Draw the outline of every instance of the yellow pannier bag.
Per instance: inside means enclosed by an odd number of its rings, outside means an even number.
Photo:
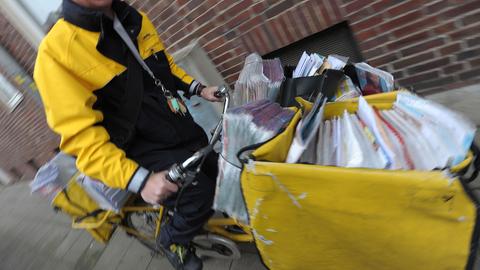
[[[372,270],[437,270],[472,269],[478,241],[478,203],[467,186],[453,173],[468,166],[472,159],[472,155],[449,173],[441,171],[398,171],[283,163],[294,135],[295,127],[301,117],[302,110],[298,110],[286,130],[254,151],[245,163],[241,178],[241,184],[248,211],[250,224],[264,264],[271,269]],[[325,114],[326,118],[341,114],[345,109],[353,113],[357,108],[357,101],[327,103]],[[380,109],[389,109],[397,98],[395,93],[370,96],[366,99],[370,104]],[[312,105],[304,102],[303,106],[307,109]]]
[[[102,210],[98,205],[75,180],[77,176],[74,176],[68,183],[66,187],[53,198],[52,205],[55,209],[72,216],[72,227],[78,229],[86,229],[96,241],[103,243],[108,242],[116,227],[116,225],[120,223],[122,217],[112,211]]]

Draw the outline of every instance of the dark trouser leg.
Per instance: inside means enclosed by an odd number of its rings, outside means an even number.
[[[197,185],[191,185],[185,189],[178,205],[178,212],[175,212],[170,221],[162,226],[159,240],[162,245],[167,248],[172,244],[187,244],[202,230],[203,226],[211,216],[213,212],[211,209],[213,202],[216,185],[216,180],[218,169],[217,161],[219,157],[213,153],[207,157],[201,171],[196,179]],[[147,155],[135,158],[141,165],[155,172],[159,172],[170,168],[172,164],[182,162],[191,156],[193,152],[181,149],[165,150],[156,152],[152,152]],[[173,209],[177,198],[177,193],[165,200],[162,204],[169,209]]]
[[[213,213],[212,207],[215,188],[215,182],[204,174],[202,172],[197,179],[197,185],[192,185],[186,188],[178,204],[177,209],[170,221],[161,228],[160,241],[161,245],[168,248],[172,243],[183,245],[187,245],[196,235],[200,233],[205,223],[206,223]],[[172,196],[162,204],[169,209],[173,209],[176,200],[176,196]]]
[[[211,155],[206,161],[201,171],[196,178],[196,185],[191,185],[185,188],[177,206],[177,210],[173,215],[170,221],[161,228],[160,239],[160,244],[167,248],[173,243],[182,245],[186,245],[197,235],[202,231],[204,225],[213,214],[212,208],[215,191],[215,183],[217,172],[216,155]],[[163,205],[169,209],[174,209],[178,193],[163,202]]]

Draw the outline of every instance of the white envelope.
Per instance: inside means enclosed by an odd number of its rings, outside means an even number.
[[[372,132],[375,138],[379,145],[387,156],[388,164],[388,168],[395,169],[400,168],[399,164],[396,163],[396,159],[394,151],[392,149],[392,144],[386,136],[385,132],[383,128],[379,123],[377,118],[374,113],[373,109],[369,105],[361,95],[359,98],[359,103],[357,114],[359,117]]]
[[[380,169],[384,169],[387,165],[387,161],[385,156],[383,152],[380,147],[375,148],[374,143],[370,140],[365,131],[362,127],[360,120],[356,114],[350,116],[353,124],[355,133],[359,140],[362,150],[365,154],[365,167],[370,168]]]
[[[311,111],[302,119],[301,119],[296,128],[295,135],[293,141],[286,158],[286,163],[297,163],[305,150],[312,140],[317,137],[318,130],[320,125],[323,121],[324,109],[325,109],[326,99],[320,95],[319,95],[313,106]]]

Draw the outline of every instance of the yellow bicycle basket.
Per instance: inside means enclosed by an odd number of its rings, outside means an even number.
[[[414,269],[431,270],[473,269],[473,262],[478,240],[478,203],[468,188],[459,178],[441,171],[400,171],[347,168],[284,163],[297,124],[303,111],[299,110],[284,132],[255,150],[244,166],[241,178],[241,184],[249,215],[249,221],[264,264],[271,269],[374,270],[410,270]],[[367,101],[378,109],[389,109],[396,98],[395,92],[367,97]],[[358,107],[356,101],[327,104],[325,113],[327,118],[338,115],[346,109],[352,112]],[[466,161],[450,171],[458,171],[468,166],[472,159],[470,154]],[[308,107],[312,104],[303,103]]]

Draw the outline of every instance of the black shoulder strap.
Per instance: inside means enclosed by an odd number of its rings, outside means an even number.
[[[119,115],[122,120],[117,123],[119,130],[115,131],[116,134],[111,139],[114,144],[121,148],[125,148],[134,135],[135,128],[140,112],[142,104],[144,87],[143,84],[143,70],[141,65],[137,60],[135,55],[130,49],[128,54],[127,52],[127,80],[125,90],[126,88],[125,94]],[[132,44],[134,43],[127,34],[127,37]],[[125,42],[125,36],[121,35],[123,41]],[[124,44],[129,47],[129,42]]]

